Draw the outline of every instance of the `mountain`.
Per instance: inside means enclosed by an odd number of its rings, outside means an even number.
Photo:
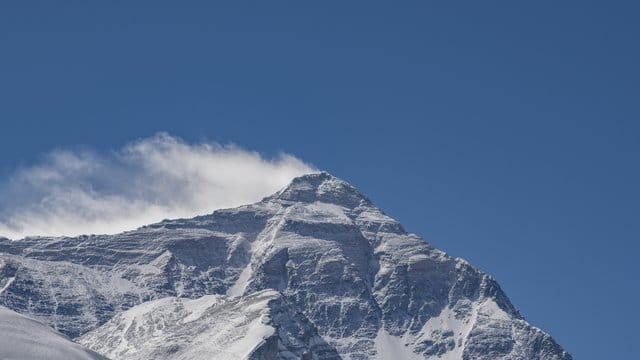
[[[71,238],[28,238],[17,241],[0,240],[0,303],[16,311],[37,318],[91,348],[114,359],[202,359],[207,358],[294,359],[572,359],[549,335],[526,323],[496,282],[463,260],[451,257],[436,249],[379,210],[353,186],[324,172],[297,177],[284,189],[260,202],[189,219],[168,220],[117,235],[83,236]]]
[[[0,306],[0,359],[13,360],[43,359],[54,360],[107,360],[104,357],[73,342],[63,335],[55,331],[48,326],[38,321],[19,314],[4,307]]]

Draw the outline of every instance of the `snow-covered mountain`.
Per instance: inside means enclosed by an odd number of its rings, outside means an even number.
[[[14,310],[36,318],[94,350],[113,359],[380,359],[572,359],[550,336],[525,322],[495,281],[466,262],[446,255],[415,235],[407,233],[399,223],[385,215],[351,185],[323,172],[295,178],[285,189],[257,203],[189,219],[169,220],[118,235],[65,238],[29,238],[17,241],[0,240],[0,303]]]

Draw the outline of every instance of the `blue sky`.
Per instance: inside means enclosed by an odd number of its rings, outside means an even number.
[[[0,4],[0,176],[7,178],[19,168],[38,162],[53,149],[90,148],[103,153],[164,130],[193,144],[205,141],[232,142],[270,157],[284,151],[351,182],[406,227],[452,255],[463,257],[496,277],[521,312],[534,324],[551,333],[577,359],[633,358],[638,322],[637,299],[640,292],[637,265],[640,195],[640,124],[638,102],[640,91],[639,6],[631,2],[428,2],[379,3],[375,2],[179,2],[88,2],[13,1]]]

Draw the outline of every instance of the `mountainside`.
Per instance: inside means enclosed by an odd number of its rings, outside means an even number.
[[[202,354],[218,354],[219,358],[294,359],[572,359],[550,336],[527,324],[492,278],[462,260],[451,258],[417,236],[406,232],[399,223],[385,215],[352,186],[324,172],[295,178],[287,188],[257,203],[189,219],[169,220],[118,235],[65,238],[29,238],[18,241],[0,240],[0,304],[37,318],[95,350],[114,359],[206,359]]]
[[[229,298],[223,295],[206,295],[196,299],[169,297],[144,303],[117,315],[103,326],[81,337],[78,342],[114,359],[221,359],[231,360],[273,358],[299,359],[306,355],[326,359],[339,359],[338,354],[315,331],[312,325],[283,300],[277,291],[265,290],[242,297]]]

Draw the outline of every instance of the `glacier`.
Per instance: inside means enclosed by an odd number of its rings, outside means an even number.
[[[495,280],[463,260],[446,255],[381,211],[353,186],[323,171],[298,177],[282,190],[256,203],[188,219],[167,220],[116,235],[91,235],[75,237],[32,237],[19,240],[0,239],[0,304],[50,326],[85,347],[112,359],[466,359],[513,359],[568,360],[573,358],[549,335],[526,322]]]

